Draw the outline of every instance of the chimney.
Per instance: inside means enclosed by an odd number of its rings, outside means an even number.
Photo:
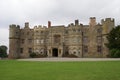
[[[75,25],[79,25],[79,20],[75,20]]]
[[[48,21],[48,28],[51,27],[51,21]]]

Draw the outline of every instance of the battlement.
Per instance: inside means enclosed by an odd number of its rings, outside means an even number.
[[[46,26],[38,25],[39,26],[34,26],[34,29],[43,29],[48,28]]]
[[[101,22],[101,23],[106,22],[114,22],[114,18],[104,18],[106,19],[102,19]]]
[[[20,29],[20,26],[15,24],[12,24],[8,26],[11,28],[16,29]]]
[[[96,19],[96,17],[90,17],[90,19]]]
[[[96,21],[96,17],[90,17],[89,25],[91,26],[95,26],[97,24]]]

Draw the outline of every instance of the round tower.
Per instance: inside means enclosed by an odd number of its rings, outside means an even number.
[[[20,26],[18,25],[13,24],[9,26],[9,58],[19,58],[19,56],[20,50],[19,52],[20,48]]]

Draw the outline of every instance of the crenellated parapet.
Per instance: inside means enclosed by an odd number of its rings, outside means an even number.
[[[114,22],[114,18],[104,18],[106,19],[102,19],[101,22],[103,24],[106,22]]]
[[[115,22],[113,18],[104,18],[106,19],[102,19],[101,22],[103,30],[103,34],[107,34],[114,28],[115,24]]]
[[[9,25],[9,38],[19,38],[20,34],[20,26],[19,25],[11,24],[13,25]]]

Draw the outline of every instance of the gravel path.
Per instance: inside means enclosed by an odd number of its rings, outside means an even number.
[[[16,59],[19,61],[120,61],[120,58],[29,58],[27,59]]]

